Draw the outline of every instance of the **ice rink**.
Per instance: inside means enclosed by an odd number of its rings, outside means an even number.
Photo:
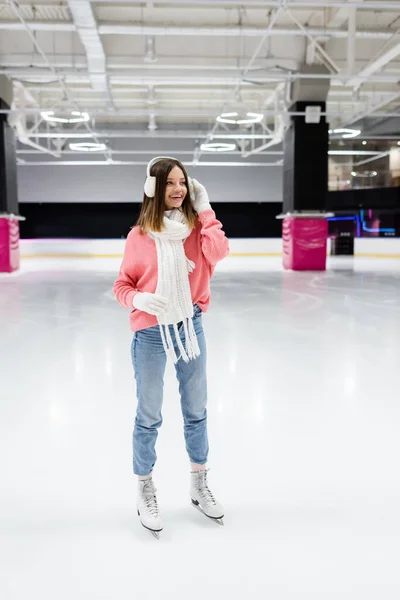
[[[280,258],[228,258],[218,268],[213,281],[211,307],[203,321],[208,343],[210,461],[209,485],[225,508],[225,527],[219,527],[190,507],[189,470],[185,452],[178,394],[172,366],[168,367],[165,386],[164,421],[157,447],[159,459],[154,476],[165,528],[158,542],[141,527],[135,508],[136,483],[131,470],[131,433],[136,404],[127,311],[115,302],[110,291],[121,261],[117,259],[26,259],[19,274],[0,276],[1,413],[0,418],[0,596],[2,600],[101,600],[164,599],[185,600],[265,598],[272,600],[398,600],[400,596],[400,260],[330,258],[327,272],[282,272]]]

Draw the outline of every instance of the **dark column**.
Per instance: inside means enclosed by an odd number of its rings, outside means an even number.
[[[304,77],[293,84],[291,91],[292,106],[289,111],[304,113],[292,116],[284,141],[283,212],[285,216],[282,229],[283,245],[283,268],[297,270],[324,270],[326,266],[327,226],[325,215],[328,186],[328,156],[329,128],[325,116],[320,114],[326,112],[326,99],[329,88],[329,78]],[[325,67],[314,65],[303,65],[299,71],[304,74],[327,74]]]
[[[17,173],[16,160],[16,144],[14,130],[8,124],[6,114],[0,114],[0,214],[3,213],[18,215]],[[0,97],[0,109],[10,109],[9,105]]]
[[[0,272],[11,272],[19,269],[19,221],[15,218],[18,214],[17,172],[16,161],[16,143],[14,130],[8,125],[7,114],[0,113]],[[12,82],[4,76],[0,76],[0,110],[8,110],[12,103]]]
[[[329,127],[324,116],[320,117],[320,123],[306,123],[306,116],[293,116],[291,120],[291,124],[285,135],[284,144],[283,212],[308,211],[324,211],[326,206],[328,183],[328,157]],[[307,101],[298,101],[290,107],[290,112],[304,112],[308,106],[319,106],[323,113],[326,109],[325,102]]]

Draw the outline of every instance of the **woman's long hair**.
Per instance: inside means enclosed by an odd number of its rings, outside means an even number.
[[[187,193],[180,209],[184,215],[187,225],[192,229],[196,226],[197,220],[197,214],[194,209],[190,196],[189,189],[189,184],[187,172],[181,162],[175,159],[166,158],[158,161],[150,168],[150,175],[156,177],[155,195],[154,198],[149,198],[145,193],[140,214],[138,219],[137,224],[144,233],[162,231],[164,227],[163,219],[166,208],[165,203],[165,195],[168,176],[171,170],[176,166],[180,168],[184,175],[187,191]]]

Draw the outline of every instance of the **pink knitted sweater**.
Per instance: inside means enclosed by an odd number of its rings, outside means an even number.
[[[118,302],[124,307],[133,309],[130,315],[130,326],[133,331],[144,329],[157,325],[156,317],[133,308],[132,303],[134,296],[139,292],[155,292],[158,278],[157,255],[155,242],[147,234],[142,234],[139,227],[134,227],[130,232],[127,237],[124,255],[119,274],[113,286],[113,292]],[[193,272],[189,274],[192,301],[198,305],[206,313],[210,300],[210,280],[214,272],[215,265],[229,254],[229,244],[222,229],[222,224],[217,220],[213,210],[207,210],[199,214],[199,222],[184,243],[186,257],[194,262],[196,266]]]

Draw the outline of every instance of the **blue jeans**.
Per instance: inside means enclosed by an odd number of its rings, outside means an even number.
[[[145,476],[151,472],[156,462],[155,446],[159,429],[162,423],[162,411],[164,376],[166,364],[166,356],[162,342],[159,325],[135,332],[132,343],[131,351],[136,383],[138,403],[133,436],[133,468],[136,475]],[[206,464],[208,453],[207,416],[206,344],[202,325],[202,311],[194,304],[193,322],[201,353],[199,357],[186,363],[181,358],[175,366],[180,392],[186,447],[191,463]],[[183,326],[179,324],[178,328],[182,341],[184,337]],[[170,327],[172,339],[174,339],[172,326]],[[176,347],[177,357],[179,352]]]

